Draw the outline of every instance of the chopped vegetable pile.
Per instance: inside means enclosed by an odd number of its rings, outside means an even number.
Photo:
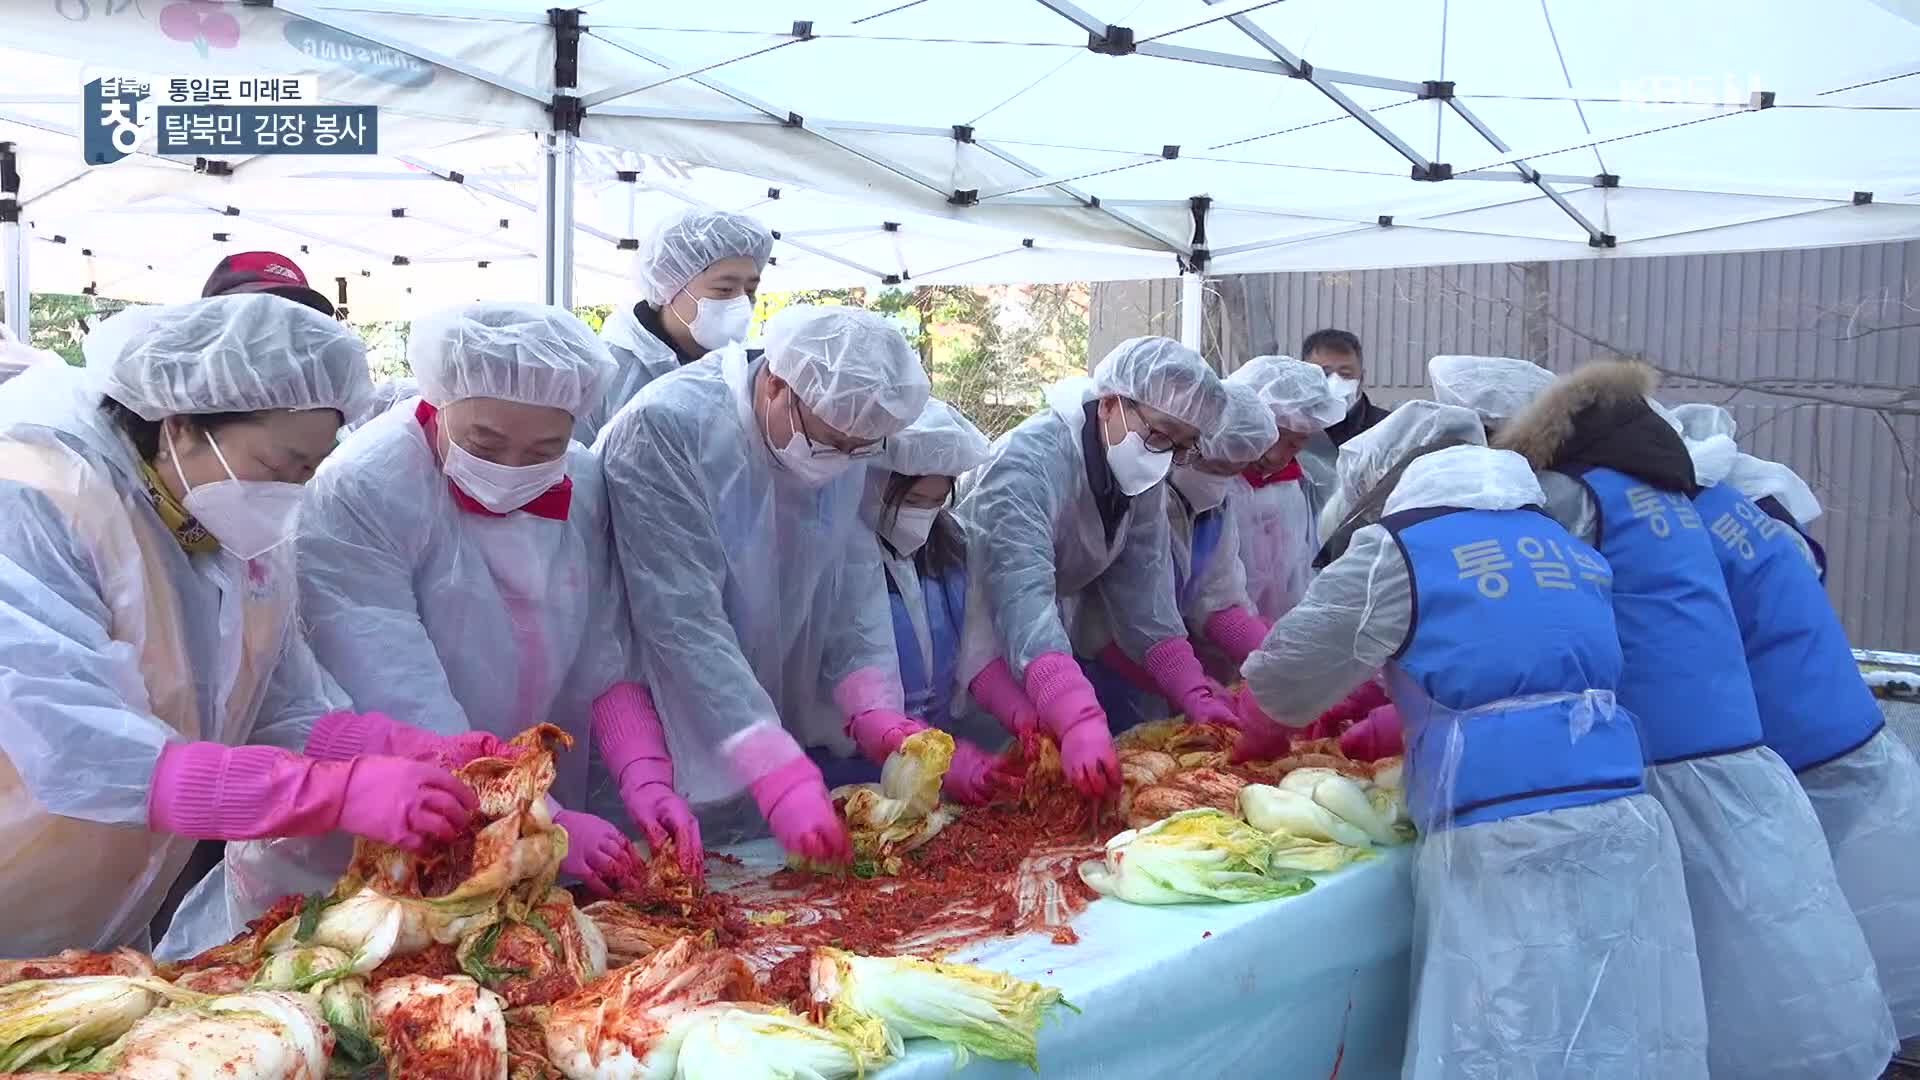
[[[983,939],[1037,932],[1073,944],[1072,918],[1102,894],[1144,904],[1288,897],[1312,888],[1312,877],[1410,837],[1395,760],[1352,763],[1330,742],[1300,745],[1281,761],[1229,766],[1234,729],[1175,721],[1138,727],[1118,740],[1123,786],[1113,802],[1091,806],[1067,785],[1052,740],[1030,737],[1014,751],[1025,780],[1017,796],[963,812],[938,797],[954,744],[938,730],[911,735],[884,768],[881,783],[835,791],[858,855],[851,867],[797,866],[713,892],[681,873],[673,851],[660,850],[620,897],[581,908],[555,881],[568,842],[545,797],[567,736],[547,724],[527,730],[500,757],[477,759],[458,770],[482,807],[465,836],[429,859],[364,840],[331,893],[284,898],[233,940],[178,965],[159,965],[133,950],[0,962],[0,1072],[101,1072],[293,1080],[384,1072],[396,1080],[591,1080],[860,1076],[903,1055],[906,1039],[939,1039],[963,1062],[972,1054],[1038,1066],[1038,1029],[1065,1002],[1057,989],[943,959],[957,948]]]

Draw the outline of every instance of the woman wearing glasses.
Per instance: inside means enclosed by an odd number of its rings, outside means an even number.
[[[851,757],[861,734],[907,723],[878,551],[860,515],[866,468],[924,408],[930,389],[918,359],[899,332],[880,317],[854,308],[800,306],[782,310],[766,324],[765,353],[753,359],[739,343],[660,378],[608,425],[598,441],[641,669],[663,722],[681,790],[697,808],[706,840],[726,844],[756,833],[762,817],[786,851],[820,861],[849,856],[847,835],[834,813],[821,767],[807,753]],[[734,798],[746,791],[753,807]]]
[[[1226,390],[1198,353],[1166,338],[1125,340],[1104,357],[1091,376],[1066,379],[1048,389],[1047,408],[1002,437],[961,498],[960,513],[968,526],[970,588],[960,672],[975,700],[1017,734],[1039,727],[1057,739],[1068,778],[1088,797],[1099,797],[1119,782],[1107,715],[1080,664],[1067,629],[1080,603],[1102,603],[1119,650],[1144,667],[1164,696],[1191,719],[1231,720],[1231,711],[1204,676],[1176,604],[1163,483],[1172,464],[1193,462],[1201,435],[1215,430],[1226,407]]]

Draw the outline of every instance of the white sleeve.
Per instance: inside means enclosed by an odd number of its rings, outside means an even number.
[[[1260,706],[1279,722],[1304,727],[1375,672],[1399,650],[1410,631],[1413,610],[1411,575],[1398,546],[1384,526],[1374,525],[1356,531],[1346,552],[1316,577],[1301,602],[1275,624],[1265,641],[1241,668]]]

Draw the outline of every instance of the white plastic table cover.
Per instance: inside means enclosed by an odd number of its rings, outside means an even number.
[[[1251,904],[1214,903],[1149,907],[1101,898],[1072,922],[1080,942],[1063,947],[1038,934],[985,942],[950,957],[1057,987],[1081,1012],[1058,1010],[1039,1034],[1040,1075],[1049,1078],[1178,1077],[1182,1080],[1252,1076],[1310,1080],[1336,1077],[1354,1080],[1399,1076],[1408,1010],[1412,916],[1410,847],[1398,847],[1333,873],[1315,875],[1317,887],[1297,897]],[[1033,1077],[1023,1064],[976,1058],[956,1073],[950,1048],[932,1040],[913,1040],[904,1059],[874,1075],[874,1080],[924,1080],[952,1076],[975,1080]],[[709,874],[716,886],[772,871],[780,859],[773,841],[765,840],[729,849],[744,865]]]

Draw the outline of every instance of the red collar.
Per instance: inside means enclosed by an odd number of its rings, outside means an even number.
[[[563,521],[569,516],[573,483],[569,475],[523,506],[509,513],[524,512],[538,517]],[[448,487],[457,507],[467,512],[489,517],[502,517],[507,515],[494,512],[480,503],[449,479]],[[437,409],[422,399],[416,409],[416,418],[428,436],[430,446],[437,443]]]
[[[1248,467],[1242,474],[1251,487],[1258,489],[1279,482],[1299,480],[1304,478],[1304,471],[1296,458],[1276,472],[1268,473],[1261,471],[1257,465]]]

